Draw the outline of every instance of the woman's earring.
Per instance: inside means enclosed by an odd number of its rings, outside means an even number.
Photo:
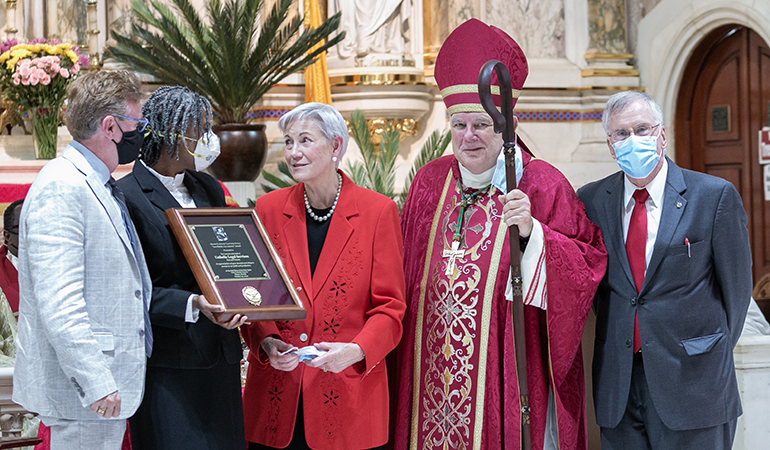
[[[339,159],[335,156],[333,156],[332,159],[333,162],[335,162]]]

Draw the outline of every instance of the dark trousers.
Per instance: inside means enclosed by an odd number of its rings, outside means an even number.
[[[617,428],[601,428],[602,450],[731,450],[736,428],[736,420],[709,428],[677,431],[667,428],[660,418],[651,399],[644,371],[642,353],[638,352],[634,357],[632,373],[631,387],[625,413]]]

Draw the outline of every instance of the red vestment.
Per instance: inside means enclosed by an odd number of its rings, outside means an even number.
[[[18,314],[19,304],[19,293],[18,272],[11,262],[7,257],[7,247],[3,244],[0,248],[0,287],[5,295],[12,311]]]
[[[504,298],[509,269],[509,247],[507,227],[499,221],[503,206],[494,187],[478,198],[465,214],[462,227],[465,255],[458,260],[456,274],[449,278],[445,273],[447,259],[441,254],[450,248],[460,209],[461,191],[459,166],[454,156],[446,156],[427,165],[415,176],[401,219],[404,242],[404,259],[408,307],[405,319],[405,335],[399,350],[400,370],[395,449],[518,449],[520,445],[520,418],[510,302]],[[518,187],[530,197],[532,216],[543,225],[546,271],[547,311],[525,305],[525,325],[533,449],[542,449],[546,422],[549,385],[554,393],[559,446],[562,450],[587,448],[584,378],[581,345],[582,332],[596,289],[606,270],[606,254],[599,229],[587,219],[584,207],[563,175],[550,164],[523,154],[524,172]]]

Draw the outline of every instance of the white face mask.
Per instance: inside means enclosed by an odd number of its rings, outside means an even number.
[[[211,131],[209,131],[200,139],[196,145],[195,152],[187,152],[194,156],[195,166],[195,170],[199,172],[203,171],[209,167],[220,154],[220,141],[217,135]]]

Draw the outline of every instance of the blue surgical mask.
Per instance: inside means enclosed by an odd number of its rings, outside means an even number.
[[[661,157],[657,148],[657,140],[658,136],[641,136],[632,135],[624,140],[614,143],[613,146],[618,165],[630,178],[641,179],[645,178],[651,174],[657,165]]]

